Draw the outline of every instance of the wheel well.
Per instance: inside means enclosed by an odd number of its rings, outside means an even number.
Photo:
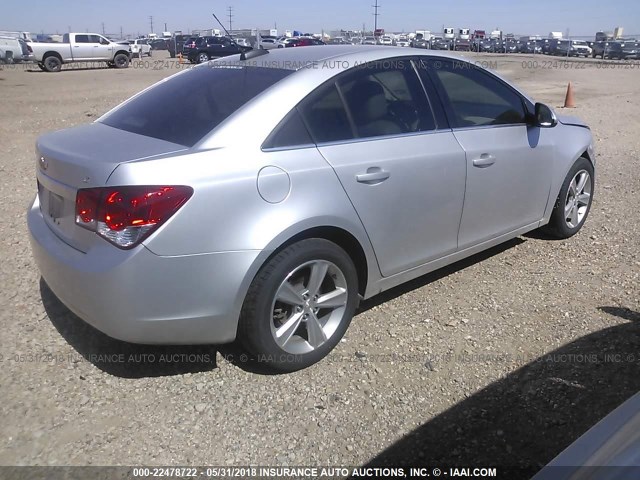
[[[129,56],[129,52],[122,50],[118,51],[117,51],[113,58],[115,59],[116,56],[120,54],[125,54],[123,55]]]
[[[581,157],[583,157],[590,161],[592,164],[594,163],[593,160],[589,154],[587,149],[581,155]]]
[[[305,239],[314,238],[320,238],[328,240],[340,246],[352,259],[356,268],[358,279],[358,289],[360,294],[364,295],[367,286],[368,276],[368,268],[366,256],[362,247],[357,239],[347,231],[337,227],[327,226],[317,227],[299,233],[288,240],[277,249],[274,254],[292,244]]]
[[[56,57],[61,61],[62,61],[62,57],[61,56],[58,52],[50,51],[51,52],[46,52],[43,56],[43,62],[47,58],[52,56]]]

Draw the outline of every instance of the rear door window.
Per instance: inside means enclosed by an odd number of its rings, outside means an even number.
[[[352,139],[354,136],[348,116],[341,98],[335,83],[329,83],[315,92],[306,100],[301,104],[300,109],[303,117],[306,122],[313,139],[317,143],[323,143],[340,141]]]

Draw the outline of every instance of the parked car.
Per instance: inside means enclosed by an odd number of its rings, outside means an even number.
[[[17,63],[30,61],[34,59],[33,51],[31,47],[21,38],[5,36],[0,36],[0,63],[6,63],[10,64],[15,62]]]
[[[411,43],[408,37],[406,36],[400,36],[396,41],[396,46],[401,47],[410,47],[411,45]]]
[[[371,36],[366,36],[362,38],[362,40],[361,44],[364,45],[377,45],[377,41],[375,37]]]
[[[51,43],[27,42],[33,51],[34,59],[43,71],[52,72],[59,72],[63,64],[67,63],[93,61],[104,61],[108,66],[118,68],[125,68],[129,65],[131,54],[130,46],[121,45],[111,41],[99,34],[83,33],[68,33],[63,36],[63,43]]]
[[[178,52],[184,54],[184,48],[185,44],[192,38],[195,43],[195,37],[187,35],[175,35],[171,40],[170,38],[167,44],[169,53],[171,58],[175,58]]]
[[[392,37],[387,35],[383,35],[378,38],[378,43],[381,45],[391,46],[394,45],[394,41]]]
[[[152,50],[158,50],[156,51],[165,50],[169,50],[169,43],[174,41],[172,39],[164,38],[160,38],[158,39],[154,39],[149,41],[149,44]]]
[[[37,194],[27,216],[33,255],[46,284],[70,310],[105,334],[130,342],[170,344],[221,344],[238,338],[260,363],[285,372],[304,368],[324,358],[344,336],[360,299],[364,299],[540,227],[556,238],[570,238],[582,228],[592,203],[595,162],[591,130],[577,118],[557,116],[551,108],[535,102],[498,75],[449,54],[387,47],[329,46],[249,52],[245,62],[237,56],[185,70],[138,94],[93,123],[43,135],[36,141]],[[339,68],[309,69],[298,66],[331,60]]]
[[[285,37],[278,40],[278,44],[277,47],[280,48],[285,48],[290,47],[292,43],[296,43],[299,39],[296,37]]]
[[[614,42],[595,42],[592,52],[592,57],[594,58],[598,57],[612,59],[636,59],[640,58],[640,50],[635,42],[627,42],[623,43],[618,41]]]
[[[430,44],[430,48],[433,50],[451,50],[451,44],[449,40],[436,37],[437,38],[433,38]]]
[[[501,53],[518,53],[518,46],[515,40],[507,40],[502,43],[501,48]]]
[[[336,37],[328,40],[327,44],[332,45],[351,45],[352,43],[346,40],[342,37]]]
[[[190,53],[197,48],[196,43],[200,37],[196,36],[191,36],[184,41],[182,49],[182,55],[187,58],[188,58]],[[176,50],[179,51],[181,50]]]
[[[471,51],[471,42],[468,40],[461,39],[457,39],[454,43],[452,48],[456,51]]]
[[[214,58],[224,57],[252,50],[252,47],[241,46],[228,37],[209,36],[199,37],[195,43],[195,48],[191,48],[187,57],[191,63],[201,63],[206,62]]]
[[[242,47],[252,47],[251,42],[246,38],[236,38],[234,39],[237,44]]]
[[[580,56],[587,58],[592,55],[592,49],[586,41],[578,40],[571,40],[571,55]]]
[[[431,42],[430,41],[425,39],[426,38],[417,38],[412,41],[411,45],[414,49],[415,48],[429,49],[430,47]]]
[[[257,46],[256,48],[260,49],[267,50],[273,49],[278,47],[277,40],[276,38],[272,37],[261,37],[259,43],[258,41]]]
[[[627,41],[623,43],[622,47],[623,59],[640,59],[640,43],[634,40],[635,41]]]
[[[526,42],[520,42],[518,52],[528,54],[542,54],[542,46],[538,42],[534,41],[530,41]]]
[[[545,39],[543,44],[542,46],[543,50],[543,54],[549,55],[553,55],[555,51],[557,45],[560,40],[556,39]]]
[[[287,47],[295,47],[314,46],[327,45],[323,41],[318,39],[307,37],[300,37],[302,38],[293,39],[284,46]]]
[[[152,56],[152,48],[150,44],[148,39],[138,39],[125,42],[121,42],[122,44],[126,44],[130,45],[131,51],[132,56],[137,57],[148,56]]]
[[[555,55],[570,57],[573,56],[578,57],[582,56],[586,58],[592,54],[592,49],[584,41],[566,40],[561,40],[556,43],[553,53]]]

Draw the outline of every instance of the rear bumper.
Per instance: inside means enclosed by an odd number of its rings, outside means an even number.
[[[170,257],[156,255],[143,246],[128,250],[121,250],[107,243],[99,243],[86,253],[75,250],[57,237],[43,220],[37,198],[28,213],[28,224],[33,255],[43,278],[51,290],[72,312],[97,329],[114,338],[134,343],[151,344],[219,344],[234,341],[248,272],[258,256],[258,251],[229,252],[201,255]]]

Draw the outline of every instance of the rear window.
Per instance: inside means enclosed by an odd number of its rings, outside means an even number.
[[[101,122],[114,128],[191,147],[242,106],[268,88],[292,73],[294,71],[271,68],[231,66],[227,63],[216,66],[201,66],[175,76],[157,85],[120,107],[104,118]]]

